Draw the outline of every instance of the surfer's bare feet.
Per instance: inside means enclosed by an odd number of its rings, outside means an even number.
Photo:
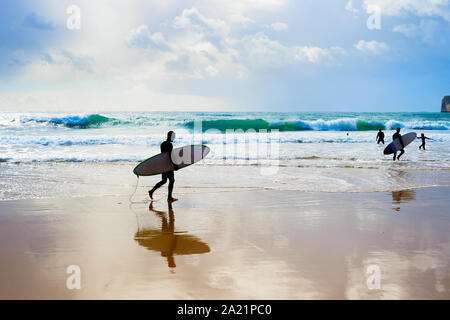
[[[167,199],[168,203],[171,203],[176,201],[179,199],[175,198],[172,197]]]
[[[150,189],[150,191],[148,191],[149,196],[152,201],[153,199],[153,193]]]

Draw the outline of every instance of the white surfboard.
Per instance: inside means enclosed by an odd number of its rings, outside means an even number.
[[[403,147],[400,142],[400,139],[397,138],[387,146],[384,150],[384,154],[386,155],[391,154],[398,151],[402,149]],[[416,132],[411,132],[401,136],[404,146],[405,147],[415,140],[417,136]]]
[[[205,158],[210,151],[210,148],[204,145],[191,145],[173,149],[171,155],[172,160],[170,162],[169,153],[161,153],[143,161],[134,168],[133,173],[138,176],[150,176],[172,171],[175,169],[172,162],[176,164],[179,169],[186,167]]]

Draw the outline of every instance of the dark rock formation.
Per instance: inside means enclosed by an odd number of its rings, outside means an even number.
[[[446,96],[442,99],[442,103],[441,112],[450,112],[450,96]]]

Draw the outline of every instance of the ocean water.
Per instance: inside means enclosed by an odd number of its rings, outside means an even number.
[[[137,162],[159,152],[159,144],[165,139],[168,129],[177,132],[175,146],[197,143],[207,144],[211,149],[211,153],[196,170],[203,170],[209,178],[203,179],[197,178],[195,186],[266,188],[312,191],[387,191],[393,189],[450,185],[450,114],[436,113],[248,113],[163,112],[107,112],[98,114],[66,113],[0,113],[0,199],[33,198],[45,197],[59,189],[62,181],[65,185],[72,184],[65,194],[77,194],[77,188],[72,182],[86,183],[80,172],[99,172],[99,168],[103,168],[96,181],[104,180],[101,184],[108,187],[113,179],[117,185],[131,186],[133,177],[131,170]],[[386,144],[392,141],[392,135],[396,127],[401,127],[403,133],[412,132],[423,133],[434,140],[427,140],[427,151],[418,150],[419,140],[408,146],[401,162],[393,163],[391,156],[383,156],[384,146],[375,144],[377,129],[382,128],[386,135]],[[35,179],[35,185],[47,184],[55,188],[32,187],[26,182]],[[55,165],[67,171],[65,175],[52,174]],[[124,184],[112,177],[128,175]],[[263,172],[263,167],[276,167],[271,173]],[[196,172],[186,170],[185,175]],[[111,175],[108,181],[105,171]],[[234,174],[238,178],[229,180]]]

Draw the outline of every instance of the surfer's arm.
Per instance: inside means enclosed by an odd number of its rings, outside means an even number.
[[[400,142],[403,148],[405,147],[404,143],[403,142],[402,137],[399,137]]]

